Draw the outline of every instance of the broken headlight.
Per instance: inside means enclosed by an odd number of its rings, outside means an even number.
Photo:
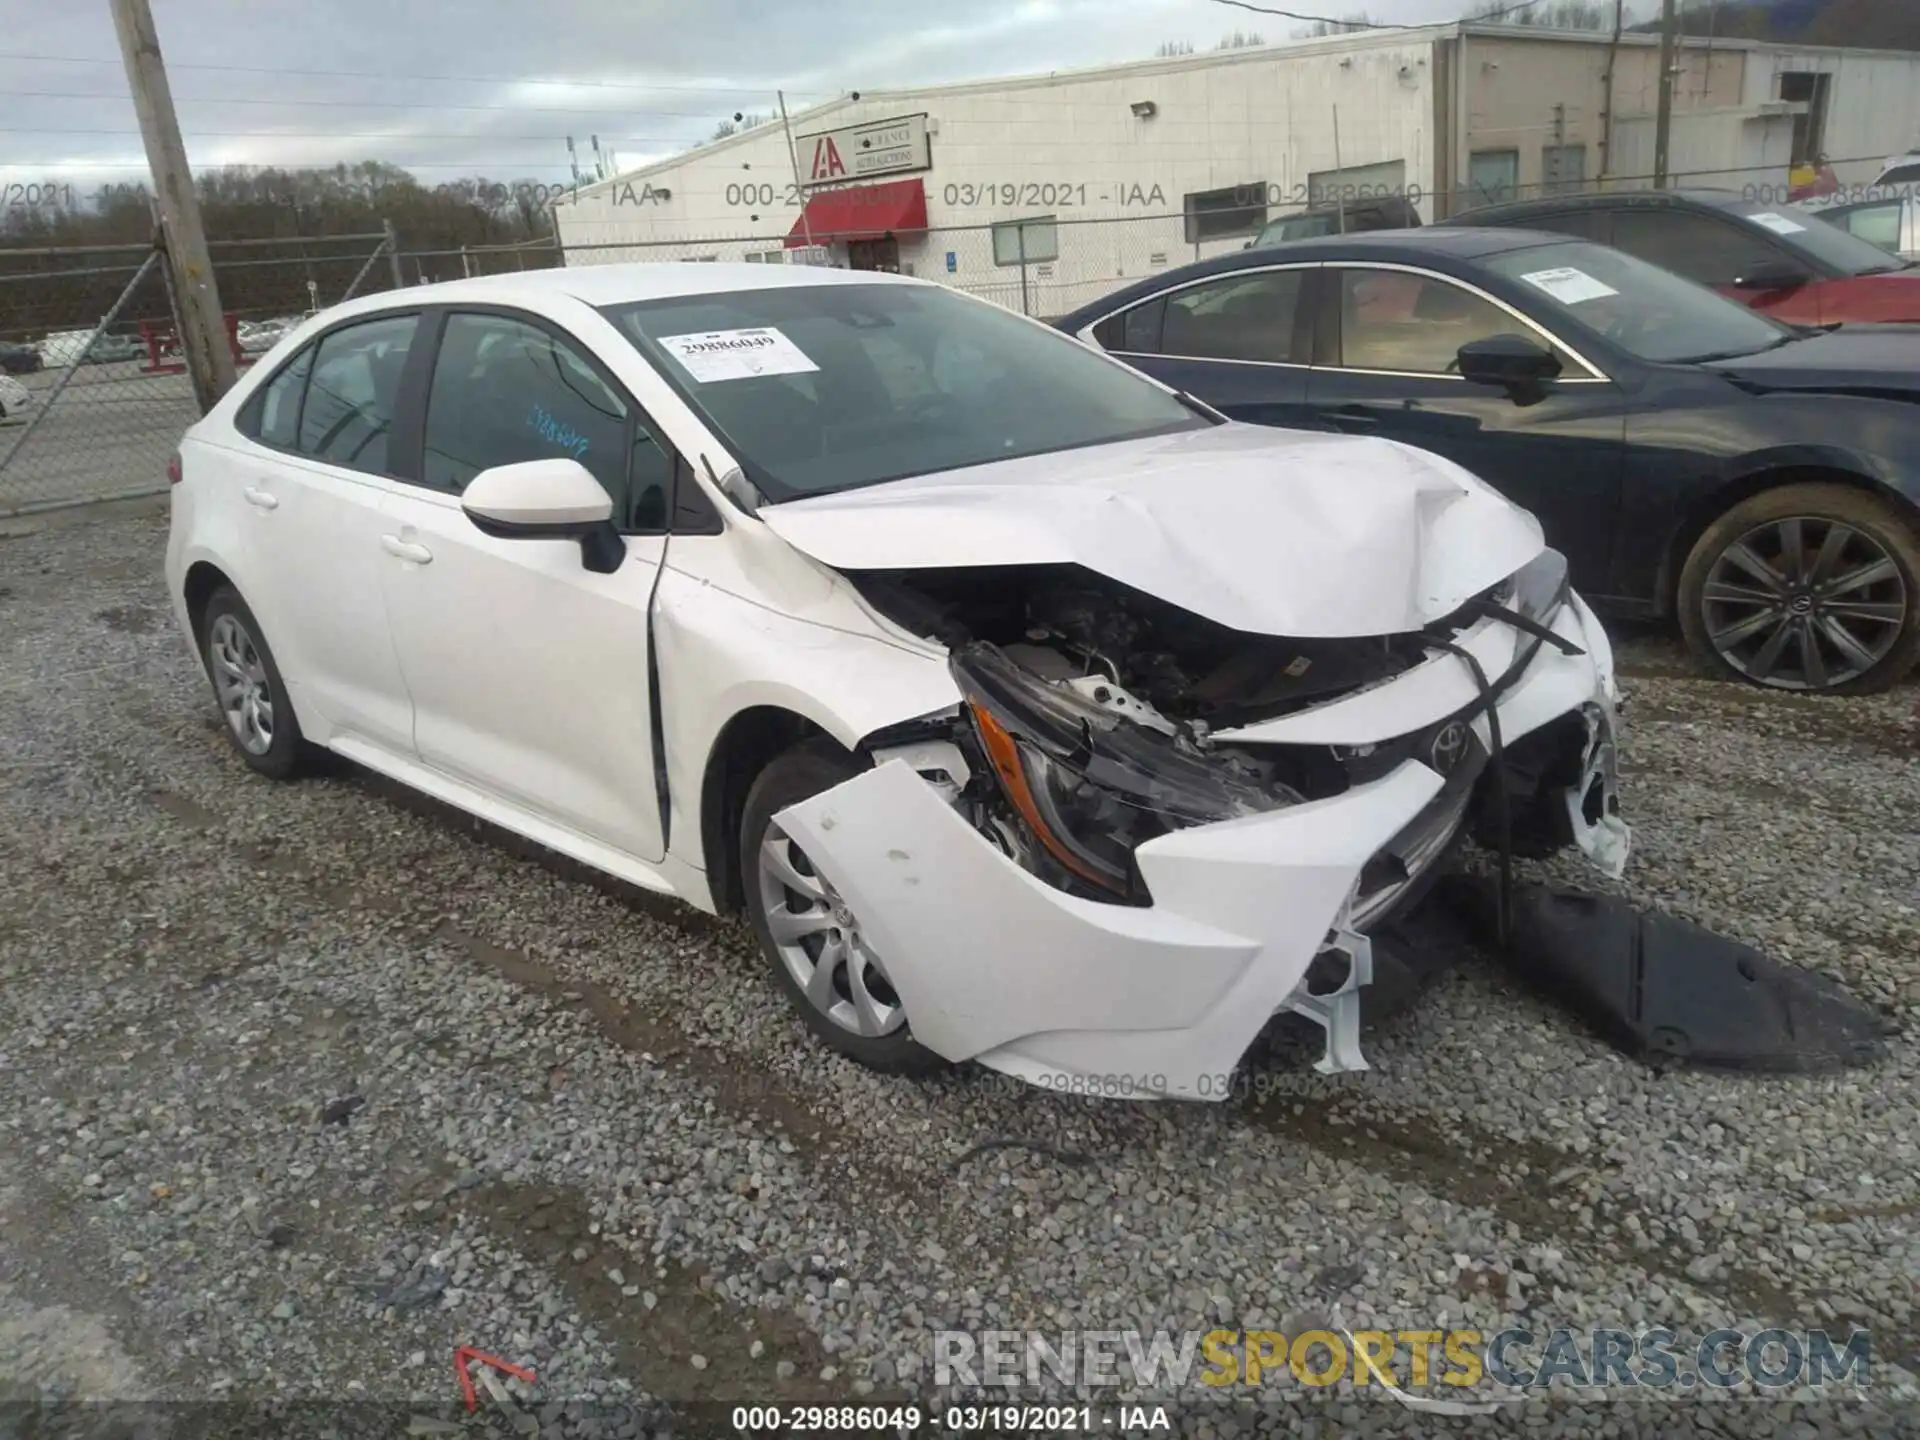
[[[1203,755],[1188,741],[1149,730],[1071,689],[1047,682],[1018,666],[992,645],[978,643],[956,650],[950,666],[966,700],[975,735],[1004,796],[1049,855],[1072,875],[1113,896],[1138,901],[1145,898],[1132,857],[1136,845],[1169,831],[1258,813],[1297,802],[1295,792],[1233,768],[1228,761]]]
[[[1541,624],[1549,624],[1567,601],[1570,591],[1567,561],[1561,552],[1548,547],[1508,579],[1505,586],[1505,601],[1522,615]]]

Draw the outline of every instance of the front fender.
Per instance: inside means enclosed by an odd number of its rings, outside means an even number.
[[[958,706],[961,698],[943,654],[930,650],[912,650],[880,638],[785,614],[668,567],[654,601],[653,632],[673,837],[688,837],[690,863],[699,864],[700,800],[708,759],[731,719],[756,707],[773,707],[800,716],[851,750],[875,730]]]

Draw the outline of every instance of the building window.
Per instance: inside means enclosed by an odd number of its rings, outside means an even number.
[[[1341,169],[1309,173],[1308,179],[1308,204],[1310,208],[1321,209],[1391,198],[1419,198],[1417,192],[1410,196],[1405,177],[1406,167],[1403,159]]]
[[[1257,234],[1268,219],[1267,200],[1269,188],[1265,182],[1255,182],[1204,192],[1187,193],[1183,198],[1186,239],[1191,244]]]
[[[746,263],[755,263],[781,264],[785,263],[785,249],[776,249],[764,251],[746,252],[743,258]]]
[[[1050,215],[997,224],[991,228],[995,266],[1012,266],[1033,262],[1052,261],[1058,258],[1058,237],[1055,217]]]
[[[1470,155],[1468,176],[1469,190],[1468,205],[1503,203],[1517,198],[1519,155],[1517,150],[1476,151]]]
[[[1584,188],[1586,179],[1586,145],[1545,146],[1542,153],[1543,192],[1547,194],[1574,192]]]

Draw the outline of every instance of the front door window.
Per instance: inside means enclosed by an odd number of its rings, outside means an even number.
[[[1355,268],[1340,271],[1341,320],[1340,363],[1345,368],[1423,375],[1456,374],[1458,350],[1465,344],[1503,334],[1526,333],[1525,325],[1486,299],[1438,277],[1403,272]]]

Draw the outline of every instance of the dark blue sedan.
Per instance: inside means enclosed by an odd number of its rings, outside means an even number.
[[[1140,281],[1056,323],[1084,340],[1240,421],[1389,437],[1453,458],[1538,516],[1583,594],[1615,614],[1675,618],[1706,663],[1759,686],[1864,694],[1892,686],[1920,660],[1920,325],[1801,329],[1764,317],[1688,281],[1607,247],[1542,232],[1434,228],[1322,238],[1232,254]]]

